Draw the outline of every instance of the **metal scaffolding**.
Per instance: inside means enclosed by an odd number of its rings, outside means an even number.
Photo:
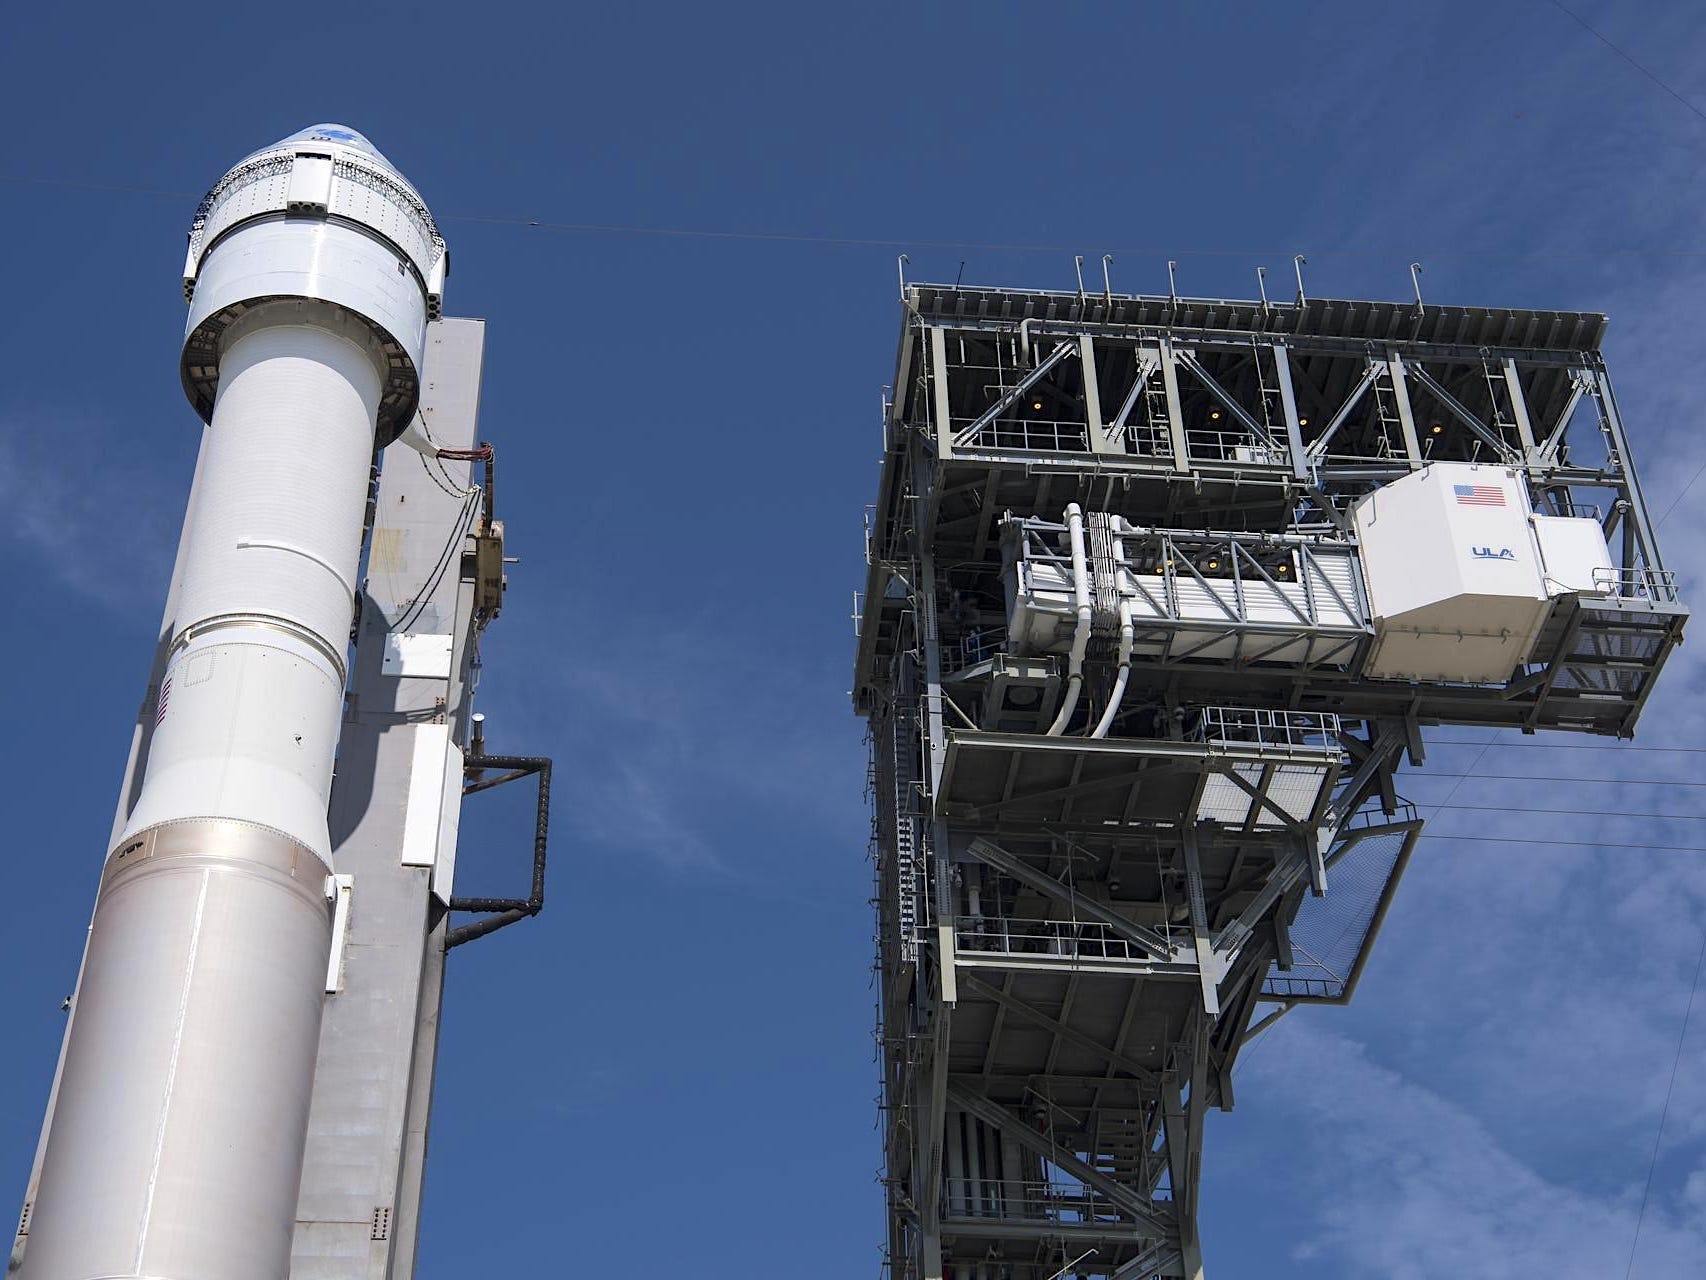
[[[858,618],[855,706],[868,721],[881,996],[879,1010],[889,1280],[1188,1280],[1204,1273],[1196,1222],[1204,1113],[1233,1106],[1232,1069],[1253,1032],[1296,1004],[1348,1001],[1423,825],[1395,785],[1401,758],[1422,764],[1425,726],[1461,724],[1628,735],[1687,616],[1659,556],[1599,347],[1602,315],[1312,299],[1286,304],[903,284],[903,321]],[[1377,633],[1358,562],[1354,504],[1383,486],[1443,462],[1496,466],[1522,486],[1536,515],[1596,518],[1612,563],[1589,584],[1555,592],[1526,656],[1498,681],[1375,678],[1369,670]]]

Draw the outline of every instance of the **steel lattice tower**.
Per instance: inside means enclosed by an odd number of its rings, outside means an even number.
[[[1201,1277],[1198,1195],[1204,1113],[1233,1106],[1232,1069],[1254,1030],[1298,1004],[1347,1002],[1422,827],[1394,779],[1402,757],[1423,763],[1425,726],[1456,724],[1628,736],[1686,617],[1657,549],[1600,351],[1602,315],[1311,299],[1279,304],[902,284],[903,320],[860,613],[854,702],[869,724],[878,924],[888,1274],[893,1280]]]

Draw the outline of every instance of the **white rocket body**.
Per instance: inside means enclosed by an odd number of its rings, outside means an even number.
[[[436,311],[445,265],[443,245],[420,198],[358,133],[319,125],[248,158],[215,187],[199,211],[184,279],[191,306],[183,363],[185,389],[209,424],[179,568],[172,648],[140,793],[103,874],[21,1269],[21,1280],[286,1280],[329,957],[331,853],[327,817],[373,448],[400,432],[414,414],[426,320]]]

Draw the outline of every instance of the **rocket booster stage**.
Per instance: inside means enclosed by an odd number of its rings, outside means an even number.
[[[215,185],[198,210],[183,278],[190,309],[181,373],[188,396],[208,423],[177,570],[170,656],[140,792],[103,872],[44,1155],[20,1280],[286,1280],[331,940],[329,797],[374,446],[391,441],[415,415],[426,322],[437,315],[446,249],[420,196],[359,133],[328,124],[301,132],[244,160]]]

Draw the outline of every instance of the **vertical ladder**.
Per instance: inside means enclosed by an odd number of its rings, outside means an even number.
[[[1145,382],[1144,405],[1146,441],[1132,441],[1133,445],[1141,445],[1135,452],[1151,457],[1172,458],[1172,441],[1169,411],[1164,382],[1158,371]]]
[[[1372,387],[1378,417],[1381,427],[1377,456],[1383,459],[1405,456],[1402,421],[1398,412],[1395,392],[1392,385],[1390,372],[1383,362]]]
[[[917,962],[919,879],[917,862],[916,829],[912,800],[915,784],[912,767],[913,737],[910,717],[898,710],[891,713],[891,769],[892,789],[890,799],[893,815],[897,902],[896,908],[904,961]]]

